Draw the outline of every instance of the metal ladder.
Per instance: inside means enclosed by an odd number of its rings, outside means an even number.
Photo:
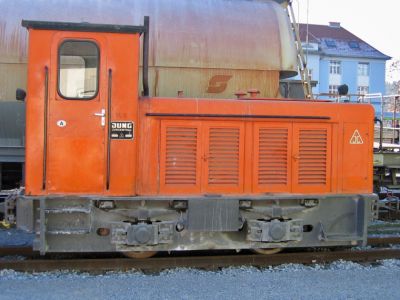
[[[294,35],[297,54],[298,68],[299,68],[304,94],[306,99],[313,99],[311,81],[308,70],[307,66],[307,62],[305,58],[299,33],[299,27],[296,21],[295,16],[292,5],[292,0],[287,0],[287,6],[286,11],[287,11]]]

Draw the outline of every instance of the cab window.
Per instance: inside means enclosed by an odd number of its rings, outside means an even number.
[[[95,98],[98,92],[99,60],[99,50],[96,44],[90,41],[78,41],[71,40],[61,43],[59,50],[58,85],[58,92],[63,98],[73,100],[89,100]]]

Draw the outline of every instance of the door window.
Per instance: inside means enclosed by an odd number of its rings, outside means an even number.
[[[95,43],[88,41],[77,41],[69,40],[62,43],[59,49],[58,93],[65,99],[76,100],[89,100],[95,98],[98,92],[99,60],[99,49]]]

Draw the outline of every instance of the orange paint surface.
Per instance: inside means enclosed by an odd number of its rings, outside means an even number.
[[[343,193],[372,193],[372,144],[374,112],[372,106],[361,104],[340,104],[325,102],[289,101],[268,99],[258,100],[225,100],[170,98],[138,98],[139,34],[129,34],[74,32],[31,29],[29,52],[26,145],[26,195],[66,194],[73,195],[101,195],[120,196],[153,195],[248,194],[283,193],[308,194]],[[63,41],[72,39],[94,41],[100,49],[99,94],[92,100],[67,100],[59,95],[57,89],[58,47]],[[106,120],[133,123],[133,139],[108,139],[109,123],[102,126],[100,117],[94,115],[104,109]],[[48,111],[45,115],[45,67],[49,68],[48,101]],[[56,125],[61,119],[68,124],[63,127]],[[353,136],[356,130],[361,138],[354,141]],[[45,138],[45,120],[47,120],[47,135]],[[111,88],[109,74],[110,69],[112,73]],[[47,148],[43,147],[47,138]],[[109,95],[111,91],[111,107]]]
[[[253,194],[276,193],[314,194],[339,193],[372,193],[372,136],[374,112],[370,105],[356,104],[341,104],[326,102],[286,101],[278,100],[230,100],[149,98],[142,101],[140,107],[140,117],[143,131],[139,133],[139,143],[138,194],[146,195],[169,194]],[[350,144],[350,138],[355,130],[359,131],[363,140],[363,144]],[[150,149],[148,143],[153,145]]]
[[[110,114],[111,121],[128,121],[137,124],[138,88],[139,35],[58,31],[30,29],[30,37],[28,75],[28,85],[26,141],[26,194],[31,195],[54,194],[86,194],[135,195],[136,171],[136,138],[129,140],[111,140],[110,148],[109,189],[106,188],[108,123],[102,124],[101,117],[95,115],[105,111],[105,121]],[[63,42],[71,40],[94,42],[100,50],[99,83],[98,93],[93,100],[66,100],[57,92],[58,76],[58,49]],[[49,69],[48,86],[48,111],[45,117],[45,67]],[[108,105],[109,75],[110,69],[112,73],[111,90],[111,106]],[[47,149],[44,148],[45,121],[47,118]],[[65,127],[58,126],[59,120],[66,123]],[[44,159],[46,168],[44,173]]]

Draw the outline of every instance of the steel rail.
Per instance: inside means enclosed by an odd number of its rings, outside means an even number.
[[[322,264],[340,260],[350,261],[364,263],[374,262],[385,259],[400,259],[400,249],[370,249],[356,251],[348,250],[325,252],[307,252],[285,253],[270,255],[251,255],[247,254],[241,255],[226,255],[178,257],[157,257],[145,259],[112,258],[104,259],[40,259],[18,260],[0,260],[0,269],[12,269],[16,271],[27,272],[44,272],[60,270],[65,270],[95,273],[102,273],[110,271],[119,271],[140,270],[150,272],[158,272],[165,269],[178,268],[195,268],[213,270],[226,267],[239,266],[265,267],[291,263],[300,264]]]
[[[371,246],[380,246],[394,244],[400,244],[400,236],[389,236],[387,237],[369,237],[368,240],[368,245]]]
[[[29,247],[24,246],[22,247],[1,247],[0,250],[0,256],[11,256],[15,255],[28,256],[32,256],[36,253],[31,249],[33,248]]]

